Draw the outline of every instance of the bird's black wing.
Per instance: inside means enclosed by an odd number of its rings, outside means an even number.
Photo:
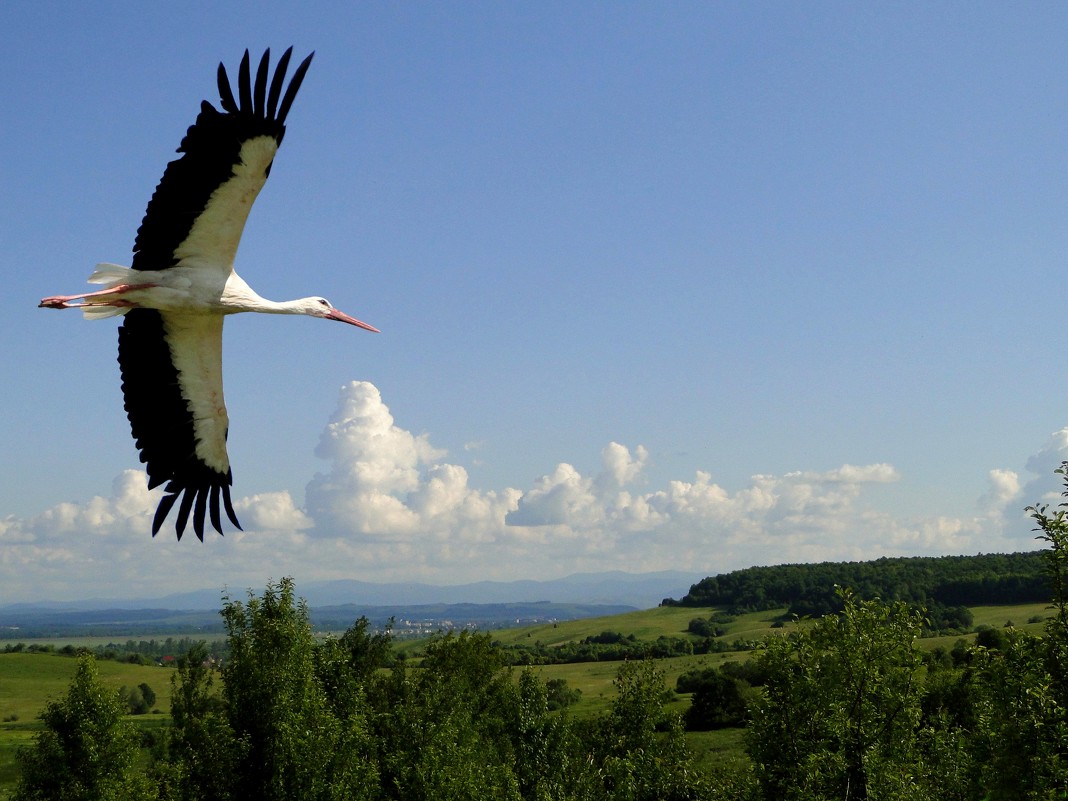
[[[277,63],[268,92],[269,49],[262,55],[253,85],[247,49],[238,70],[238,98],[234,96],[225,68],[220,62],[218,73],[221,112],[205,100],[195,122],[188,130],[179,147],[181,157],[169,163],[149,203],[135,241],[132,268],[138,270],[162,270],[177,265],[185,258],[199,256],[199,262],[229,270],[250,208],[267,177],[275,153],[285,134],[285,120],[314,54],[310,54],[297,68],[283,94],[282,90],[292,50],[288,48]]]
[[[149,309],[131,309],[119,331],[119,358],[126,411],[141,459],[146,465],[150,489],[165,483],[165,492],[153,520],[152,533],[155,537],[175,503],[181,498],[175,529],[180,540],[190,517],[197,537],[203,541],[205,515],[221,535],[220,499],[230,521],[240,529],[230,496],[232,475],[224,447],[228,423],[221,393],[221,337],[223,318],[213,315],[180,316]],[[174,345],[182,347],[183,358],[177,361],[172,355]]]

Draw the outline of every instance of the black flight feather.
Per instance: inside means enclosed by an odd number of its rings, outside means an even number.
[[[239,97],[242,110],[254,111],[251,89],[250,66],[250,61],[249,52],[246,48],[239,67],[238,79]]]
[[[239,107],[233,95],[229,80],[226,72],[224,64],[220,62],[217,72],[217,83],[220,96],[220,103],[224,111],[233,114],[239,113]],[[205,100],[204,105],[211,106]]]
[[[268,97],[266,115],[268,119],[276,119],[277,105],[281,92],[292,51],[292,46],[284,52],[277,65],[274,77],[272,81]]]
[[[278,122],[283,125],[293,102],[312,60],[314,56],[314,51],[298,66],[294,73],[286,90],[279,109],[277,117]]]
[[[266,49],[258,66],[254,89],[254,114],[258,117],[264,117],[265,105],[265,98],[270,50]]]

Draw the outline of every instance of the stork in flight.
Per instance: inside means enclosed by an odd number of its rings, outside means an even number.
[[[147,207],[135,241],[131,268],[100,263],[87,281],[105,286],[104,290],[42,299],[40,308],[80,308],[87,319],[125,315],[119,331],[119,360],[126,411],[142,463],[146,463],[149,489],[167,484],[151,525],[155,537],[176,502],[180,501],[175,526],[179,541],[191,516],[195,535],[203,542],[205,515],[221,535],[220,497],[229,520],[240,529],[230,496],[232,474],[226,448],[228,417],[223,398],[221,363],[223,321],[226,315],[242,312],[307,315],[348,323],[376,333],[378,329],[341,312],[320,296],[275,303],[261,297],[232,269],[247,214],[266,180],[285,131],[285,120],[314,54],[299,64],[282,94],[291,55],[291,47],[279,58],[268,92],[269,50],[260,59],[253,85],[247,49],[238,71],[238,95],[235,99],[225,68],[220,62],[217,78],[222,112],[205,101],[177,151],[183,155],[169,163]]]

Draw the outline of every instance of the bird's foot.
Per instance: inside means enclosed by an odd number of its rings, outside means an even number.
[[[73,304],[69,301],[77,299],[79,296],[69,297],[71,296],[55,296],[42,299],[39,304],[39,308],[46,308],[63,309],[73,307],[79,304]]]
[[[99,291],[69,296],[53,296],[42,299],[39,304],[39,308],[53,308],[57,309],[78,308],[87,305],[105,305],[121,307],[131,307],[136,306],[135,302],[122,300],[117,297],[131,291],[154,288],[154,284],[147,283],[121,284]],[[87,301],[88,298],[98,298],[96,297],[108,296],[107,302]],[[81,303],[72,303],[72,301],[84,301]]]

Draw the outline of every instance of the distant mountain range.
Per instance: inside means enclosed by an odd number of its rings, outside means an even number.
[[[706,574],[671,571],[636,573],[614,572],[577,574],[551,581],[482,582],[442,586],[417,583],[376,583],[352,580],[319,581],[295,585],[297,594],[308,601],[314,624],[329,628],[344,627],[363,614],[376,623],[392,617],[464,625],[496,626],[528,620],[574,619],[656,607],[663,599],[682,596]],[[88,599],[84,601],[19,603],[0,606],[0,638],[68,634],[73,631],[100,633],[163,633],[213,629],[222,624],[217,613],[222,605],[222,589],[205,589],[155,598],[127,599]],[[231,599],[245,601],[246,592],[230,589]]]

